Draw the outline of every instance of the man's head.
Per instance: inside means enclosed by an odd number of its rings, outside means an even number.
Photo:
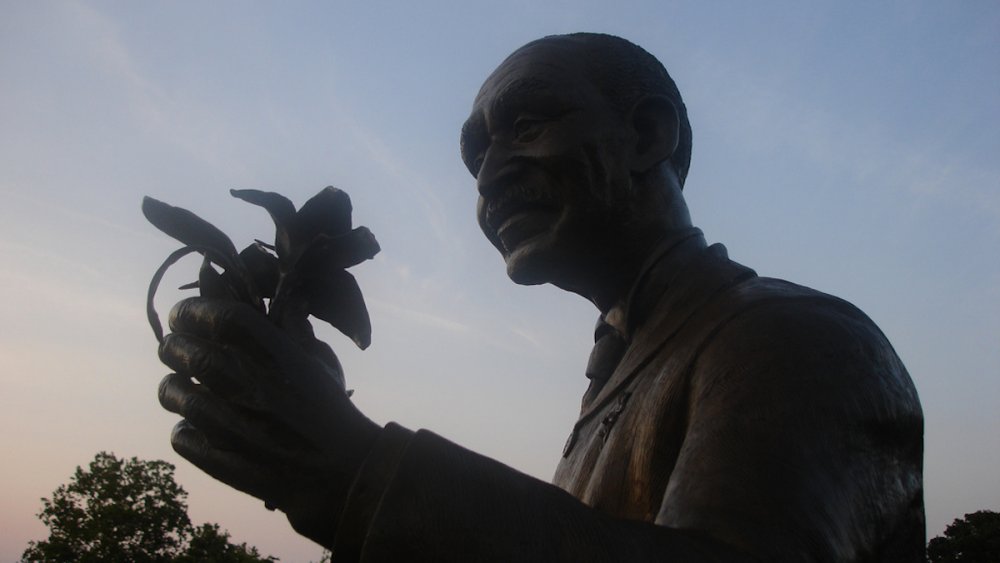
[[[591,34],[546,37],[518,49],[499,66],[482,86],[462,133],[462,157],[477,180],[480,197],[478,212],[481,228],[507,261],[509,275],[515,282],[527,284],[550,282],[573,291],[575,281],[593,277],[596,270],[613,266],[618,257],[641,251],[634,246],[651,243],[645,239],[664,235],[645,231],[683,226],[688,217],[679,194],[690,158],[690,132],[684,107],[674,83],[658,61],[642,49],[617,37]]]
[[[605,99],[623,118],[627,118],[638,101],[650,96],[663,96],[674,106],[678,120],[678,145],[669,161],[683,187],[689,167],[692,144],[692,133],[684,103],[676,85],[661,62],[641,47],[625,39],[612,35],[592,33],[576,33],[546,37],[527,44],[518,51],[540,42],[561,42],[571,45],[582,60],[585,72],[602,93]]]

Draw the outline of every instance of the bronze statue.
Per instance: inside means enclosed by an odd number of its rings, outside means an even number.
[[[307,350],[252,308],[238,302],[196,298],[183,301],[173,310],[160,358],[173,370],[159,387],[162,406],[184,417],[171,436],[175,450],[208,473],[286,513],[294,529],[333,550],[335,561],[792,561],[909,562],[923,559],[922,412],[912,381],[884,335],[861,311],[840,299],[780,280],[765,278],[729,259],[722,245],[709,245],[691,222],[682,194],[692,137],[681,97],[661,63],[639,47],[610,35],[576,34],[533,41],[507,58],[484,83],[462,132],[462,156],[478,185],[480,226],[505,259],[509,276],[519,284],[550,283],[592,301],[601,312],[587,374],[591,382],[552,484],[544,483],[422,430],[413,432],[392,423],[381,429],[356,409],[339,383],[339,365]]]

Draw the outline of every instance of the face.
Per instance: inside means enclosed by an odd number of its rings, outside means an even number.
[[[505,259],[509,276],[517,283],[532,284],[551,282],[565,287],[575,277],[587,275],[587,268],[600,268],[599,251],[612,245],[617,230],[624,222],[630,180],[627,160],[628,130],[622,117],[608,104],[580,65],[580,56],[567,45],[554,42],[540,42],[521,49],[508,58],[484,83],[462,132],[462,158],[476,179],[479,193],[478,220],[484,233]]]

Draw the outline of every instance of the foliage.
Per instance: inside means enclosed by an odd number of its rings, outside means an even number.
[[[184,553],[174,561],[182,563],[198,563],[208,561],[215,563],[250,563],[262,561],[278,561],[272,557],[261,557],[256,547],[249,547],[244,543],[237,545],[230,542],[228,532],[221,531],[218,524],[205,523],[193,530],[188,546]]]
[[[957,519],[945,529],[943,535],[930,540],[927,549],[929,563],[979,563],[1000,561],[1000,513],[986,510],[965,514],[964,518]]]
[[[230,543],[228,533],[219,531],[218,524],[206,524],[194,529],[187,514],[186,493],[173,479],[174,466],[164,461],[123,460],[105,452],[99,452],[86,470],[78,466],[68,484],[60,485],[50,499],[42,498],[43,508],[38,517],[49,529],[49,539],[30,542],[22,557],[24,562],[134,562],[191,561],[254,562],[275,560],[260,557],[256,549]]]

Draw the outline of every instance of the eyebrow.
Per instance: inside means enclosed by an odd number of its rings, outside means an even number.
[[[512,103],[516,103],[518,99],[548,88],[552,85],[548,81],[535,76],[517,79],[507,84],[494,98],[491,105],[490,110],[495,113],[502,109],[504,105],[508,105]]]
[[[479,138],[485,128],[484,119],[481,113],[471,116],[466,120],[461,129],[460,138],[460,153],[464,162],[473,156],[469,153],[474,150],[474,145],[479,144]]]
[[[513,80],[504,86],[491,101],[488,110],[489,115],[500,116],[510,111],[517,105],[533,98],[537,92],[551,89],[551,82],[538,76],[528,76]],[[481,148],[487,127],[486,114],[482,111],[475,111],[464,123],[461,130],[460,147],[463,158],[471,157]]]

